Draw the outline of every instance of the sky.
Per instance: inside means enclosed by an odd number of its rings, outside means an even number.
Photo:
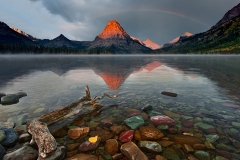
[[[69,40],[90,41],[94,40],[97,35],[101,33],[109,20],[117,20],[120,24],[129,35],[144,40],[149,39],[161,45],[168,42],[178,36],[181,35],[187,31],[194,34],[206,31],[214,25],[223,17],[226,12],[238,4],[240,0],[0,0],[0,21],[4,22],[10,26],[17,28],[35,37],[42,39],[53,39],[61,34],[65,35]]]

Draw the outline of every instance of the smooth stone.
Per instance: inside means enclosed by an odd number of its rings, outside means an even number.
[[[206,148],[205,144],[193,144],[193,148],[197,150],[205,150]]]
[[[8,118],[7,122],[13,122],[14,124],[14,126],[19,126],[23,125],[27,123],[27,114],[22,114],[20,115]]]
[[[0,130],[0,144],[6,137],[5,132],[2,130]]]
[[[22,125],[14,127],[14,130],[20,135],[26,133],[27,133],[27,125]]]
[[[163,113],[168,116],[172,118],[181,118],[181,116],[180,115],[167,110],[164,110]]]
[[[142,140],[142,138],[139,130],[135,130],[134,133],[134,139],[140,141]]]
[[[211,142],[212,143],[213,143],[219,139],[219,135],[208,134],[210,135],[205,135],[207,141]]]
[[[25,146],[21,148],[20,148],[13,152],[9,153],[4,156],[4,160],[16,160],[14,159],[18,160],[17,159],[21,160],[19,159],[26,160],[32,160],[37,159],[38,155],[38,151],[29,146]]]
[[[240,131],[234,128],[230,128],[230,132],[232,132],[234,134],[238,134],[239,132]]]
[[[144,121],[147,120],[148,120],[148,114],[144,112],[143,112],[139,115],[143,117]]]
[[[156,155],[155,160],[168,160],[160,155]]]
[[[133,138],[134,130],[127,130],[129,131],[125,131],[120,134],[119,139],[121,142],[128,142],[132,140]]]
[[[72,151],[76,149],[80,146],[80,143],[74,143],[70,144],[67,144],[67,149],[68,151]]]
[[[162,156],[163,154],[163,157],[167,158],[169,160],[182,160],[180,158],[175,151],[175,150],[169,147],[164,150]]]
[[[182,122],[182,125],[185,127],[192,127],[193,125],[193,121],[192,120],[189,120]]]
[[[18,139],[18,141],[19,143],[28,142],[32,139],[32,136],[30,134],[26,133],[22,134],[21,134]]]
[[[232,122],[232,125],[235,127],[240,128],[240,123],[238,122]]]
[[[142,111],[147,112],[147,113],[152,110],[153,110],[153,109],[152,105],[148,104],[146,105],[142,108]]]
[[[58,150],[56,150],[47,157],[46,158],[42,158],[39,156],[37,160],[63,160],[65,157],[66,150],[67,150],[65,146],[58,146],[57,149]]]
[[[161,91],[161,94],[172,97],[177,97],[177,94],[172,92],[163,91],[162,93]]]
[[[130,128],[134,130],[143,125],[144,125],[144,121],[142,116],[134,116],[129,118],[125,120],[124,119],[125,124],[130,127]]]
[[[205,117],[203,119],[204,122],[210,123],[214,123],[214,119]]]
[[[184,135],[173,135],[169,134],[168,136],[169,140],[170,140],[177,143],[182,144],[187,144],[191,145],[198,144],[203,144],[203,141],[200,139],[195,137]]]
[[[197,116],[194,120],[194,122],[203,122],[202,118],[198,117]]]
[[[232,147],[222,143],[218,143],[216,146],[216,148],[227,151],[231,152],[235,152],[236,150],[236,149]]]
[[[200,160],[197,158],[193,155],[189,155],[188,158],[188,160]]]
[[[0,122],[0,128],[13,128],[14,127],[14,123],[12,122]]]
[[[0,93],[0,105],[1,103],[1,98],[7,95],[3,93]]]
[[[61,138],[67,135],[68,133],[68,129],[65,125],[65,127],[54,130],[51,132],[54,137]]]
[[[121,153],[117,153],[113,155],[112,158],[114,160],[118,160],[122,158],[123,158],[124,155]]]
[[[178,129],[176,128],[169,128],[168,131],[170,134],[177,134],[178,133]]]
[[[2,160],[6,152],[3,146],[0,144],[0,160]]]
[[[142,140],[157,140],[163,137],[164,137],[164,135],[161,131],[156,128],[152,126],[143,126],[139,128],[139,129],[141,136]]]
[[[163,140],[162,140],[158,142],[161,146],[166,147],[168,147],[174,144],[175,142]]]
[[[212,143],[208,141],[204,141],[206,142],[204,143],[207,149],[215,149],[215,147],[211,144]]]
[[[101,138],[98,137],[97,141],[94,143],[92,143],[88,141],[83,142],[79,147],[78,149],[80,153],[82,152],[86,152],[95,150],[99,145],[101,141]]]
[[[106,140],[111,139],[115,136],[114,135],[108,131],[104,130],[99,130],[101,131],[92,131],[88,134],[93,137],[98,135],[99,138],[100,136],[101,142],[105,142]]]
[[[124,131],[124,127],[122,126],[118,126],[114,125],[110,127],[110,130],[116,134],[118,135],[122,132]]]
[[[194,149],[190,146],[192,145],[187,144],[183,144],[183,146],[182,147],[184,152],[188,154],[191,153],[195,152],[194,151]]]
[[[1,104],[4,105],[8,105],[15,104],[19,102],[19,98],[18,95],[14,94],[8,94],[8,95],[1,97]]]
[[[16,144],[18,137],[18,135],[16,131],[12,128],[1,128],[0,130],[3,130],[4,131],[6,136],[5,140],[4,140],[0,143],[4,146],[14,146]]]
[[[197,126],[206,133],[208,134],[215,133],[216,133],[216,129],[211,125],[200,122],[196,123],[195,122],[194,126]]]
[[[166,125],[162,125],[156,127],[160,130],[166,130],[170,127],[169,126],[165,124]]]
[[[140,141],[138,146],[140,147],[138,148],[142,148],[141,149],[146,151],[155,153],[162,152],[162,148],[160,144],[156,142],[150,141]]]
[[[67,160],[99,160],[98,156],[93,155],[89,154],[79,153],[81,154],[77,154],[71,157],[66,159]]]
[[[102,159],[105,160],[112,160],[112,156],[103,150],[99,150],[99,153]]]
[[[148,160],[148,157],[140,150],[136,144],[130,141],[131,142],[124,143],[121,147],[120,149],[123,154],[130,160]]]
[[[157,116],[162,115],[162,113],[152,110],[153,111],[149,111],[148,114],[149,117],[153,116]]]
[[[24,92],[19,92],[15,94],[19,97],[19,99],[28,95]]]
[[[231,159],[232,157],[229,152],[221,150],[216,150],[216,152],[218,155],[228,159]]]
[[[217,156],[212,160],[229,160],[221,156]]]
[[[38,108],[32,113],[40,113],[44,111],[46,109],[44,108]]]
[[[176,122],[174,120],[167,116],[153,116],[151,117],[150,118],[150,122],[155,125],[159,126],[160,125],[165,125],[163,124],[168,125],[172,125]]]
[[[104,149],[108,154],[112,155],[116,154],[119,150],[119,148],[118,141],[115,139],[110,139],[108,140],[107,140],[105,144]]]
[[[103,126],[108,128],[112,126],[114,122],[115,119],[112,117],[108,117],[106,118],[105,118],[100,121]]]
[[[210,159],[210,154],[208,152],[202,151],[195,151],[194,154],[199,160],[210,160],[211,158]]]
[[[68,130],[68,136],[73,139],[83,138],[87,136],[89,132],[89,127],[84,127],[82,128],[75,128]]]
[[[131,117],[136,116],[141,114],[141,111],[134,111],[136,112],[132,112],[127,115],[127,117]]]
[[[76,149],[77,150],[69,151],[67,152],[66,155],[67,158],[71,157],[77,154],[78,154],[78,150]]]

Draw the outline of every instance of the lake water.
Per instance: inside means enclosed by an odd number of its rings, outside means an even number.
[[[140,110],[144,106],[148,104],[153,106],[152,116],[160,114],[172,116],[177,123],[173,128],[178,129],[178,132],[182,131],[182,123],[190,120],[195,124],[199,122],[213,126],[220,137],[214,144],[215,145],[225,138],[231,138],[227,144],[235,149],[239,149],[240,127],[240,56],[215,56],[211,55],[193,56],[172,55],[168,56],[76,56],[56,55],[52,56],[36,55],[8,55],[6,56],[0,56],[0,92],[7,94],[16,93],[20,91],[26,92],[29,95],[20,99],[19,103],[11,105],[5,106],[0,105],[0,121],[4,122],[10,117],[22,114],[28,114],[28,120],[74,102],[85,94],[85,85],[89,86],[92,97],[102,95],[103,93],[116,94],[120,96],[115,99],[104,98],[101,102],[106,108],[96,120],[92,116],[89,121],[98,121],[103,118],[112,115],[118,116],[118,122],[127,118],[126,109],[128,108]],[[169,97],[161,94],[162,90],[177,93],[178,97]],[[189,132],[195,132],[196,126],[188,127]],[[174,117],[173,114],[180,115],[180,118]],[[201,132],[204,135],[211,133]]]

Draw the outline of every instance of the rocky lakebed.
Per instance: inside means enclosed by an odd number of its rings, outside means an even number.
[[[152,94],[152,99],[147,101],[144,97],[136,97],[133,101],[130,94],[118,99],[123,102],[121,106],[113,105],[107,108],[103,108],[86,115],[77,117],[72,117],[67,125],[49,130],[56,140],[58,146],[57,150],[47,157],[46,160],[59,160],[63,159],[76,160],[148,160],[240,160],[240,110],[238,105],[215,98],[205,100],[200,103],[194,103],[194,101],[186,103],[183,96],[181,101],[177,101],[173,98],[166,98],[158,97]],[[38,154],[38,149],[36,144],[30,144],[31,136],[26,130],[29,114],[20,114],[19,115],[11,117],[5,122],[0,122],[0,159],[6,160],[19,159],[27,160],[42,159]],[[219,109],[211,107],[213,103],[220,105]],[[235,115],[227,111],[235,108]],[[92,142],[90,138],[96,138]],[[131,102],[134,106],[130,105]]]

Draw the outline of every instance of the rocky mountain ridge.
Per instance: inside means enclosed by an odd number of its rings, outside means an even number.
[[[216,27],[224,23],[225,22],[230,20],[235,17],[240,15],[240,3],[234,7],[225,14],[221,20],[216,23],[217,24],[212,27],[212,28]]]

